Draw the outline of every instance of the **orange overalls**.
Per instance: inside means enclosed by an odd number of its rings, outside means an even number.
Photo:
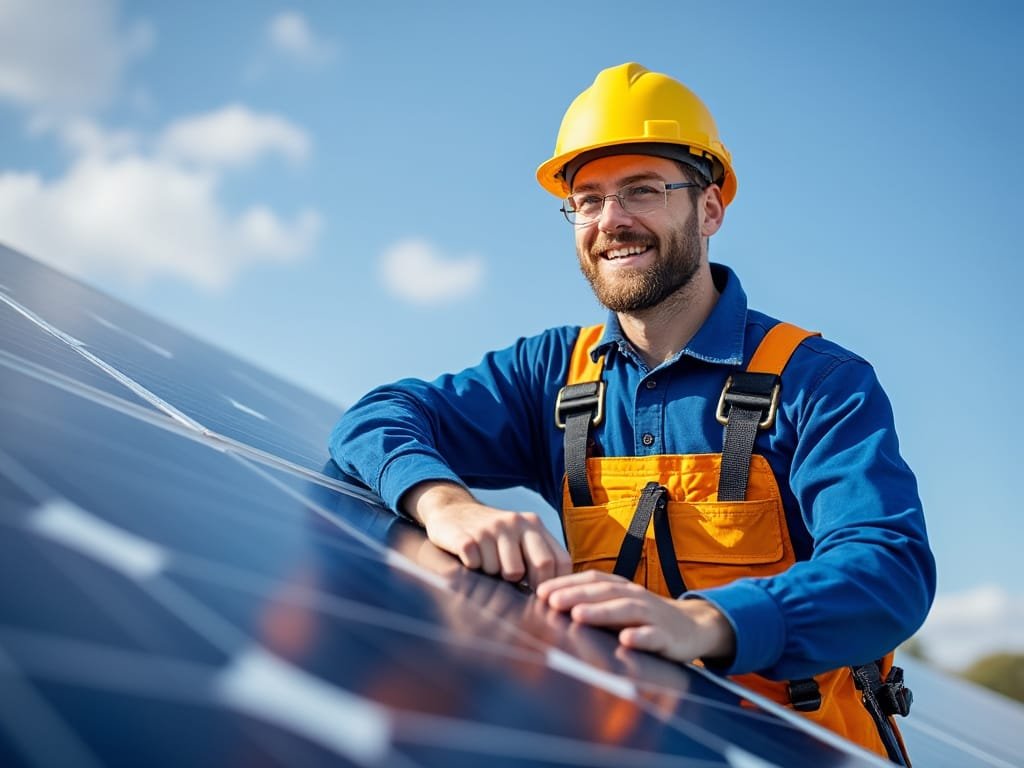
[[[562,520],[575,571],[590,569],[619,573],[664,597],[676,597],[684,589],[707,589],[744,577],[766,577],[781,573],[796,562],[776,478],[764,456],[750,455],[745,490],[737,501],[719,501],[723,454],[664,455],[636,457],[588,457],[577,436],[572,447],[567,430]],[[909,765],[901,737],[890,712],[870,712],[854,676],[872,675],[876,686],[889,679],[893,656],[891,652],[875,666],[835,669],[801,681],[774,681],[753,673],[734,676],[734,680],[774,701],[801,711],[806,717],[881,755]],[[590,404],[591,425],[601,420],[603,357],[594,362],[589,352],[602,336],[603,325],[581,330],[572,355],[567,382],[559,398],[559,408],[575,384]],[[779,377],[796,346],[813,334],[782,322],[770,330],[746,369]],[[779,389],[771,390],[775,401],[760,426],[766,428],[774,417]],[[564,429],[567,421],[560,409],[555,422]],[[723,422],[724,391],[718,414]],[[884,735],[885,727],[877,721],[888,722],[891,732]],[[861,687],[874,687],[863,678]],[[741,471],[748,465],[743,457]]]

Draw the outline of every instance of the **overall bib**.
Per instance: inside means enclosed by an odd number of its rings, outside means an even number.
[[[566,431],[566,474],[563,484],[562,521],[575,572],[590,569],[621,574],[659,595],[674,598],[687,589],[708,589],[745,577],[769,577],[789,569],[796,561],[777,481],[766,458],[751,454],[756,429],[770,427],[779,401],[778,379],[796,346],[813,334],[787,324],[774,326],[756,351],[745,373],[755,375],[753,390],[762,385],[769,414],[757,410],[746,437],[730,437],[727,425],[723,453],[626,457],[588,457],[589,428],[603,417],[603,358],[593,362],[589,352],[603,334],[603,325],[583,329],[575,345],[565,388],[560,392],[555,422]],[[909,711],[910,692],[903,688],[898,667],[891,675],[893,653],[873,665],[835,669],[804,680],[777,681],[755,674],[736,675],[732,679],[894,762],[909,765],[899,732],[884,699],[893,692]],[[729,390],[734,377],[729,379],[719,406],[720,422],[729,400],[735,413],[758,398]],[[729,448],[734,440],[749,443],[744,454]],[[728,476],[734,491],[722,492]]]

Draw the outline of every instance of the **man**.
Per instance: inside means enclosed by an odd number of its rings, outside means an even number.
[[[892,715],[910,706],[889,652],[922,624],[934,594],[935,574],[914,477],[900,456],[888,400],[866,361],[831,342],[750,309],[735,273],[708,260],[708,240],[720,229],[737,187],[731,159],[704,104],[682,84],[634,63],[606,69],[572,104],[563,119],[554,155],[537,170],[542,187],[563,199],[563,213],[573,227],[581,270],[610,314],[604,326],[557,328],[485,356],[479,366],[429,382],[406,380],[372,391],[344,415],[331,438],[331,453],[343,469],[360,477],[393,508],[423,525],[431,541],[459,557],[466,566],[535,586],[537,597],[579,622],[618,629],[620,644],[686,662],[699,660],[897,762],[905,758]],[[535,516],[487,507],[466,488],[517,486],[534,488],[561,512],[568,554]]]

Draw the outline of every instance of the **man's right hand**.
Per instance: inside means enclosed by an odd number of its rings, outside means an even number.
[[[406,513],[423,524],[432,543],[458,557],[466,567],[480,570],[512,582],[520,582],[525,576],[530,586],[535,587],[547,579],[572,573],[571,559],[563,546],[549,533],[537,515],[497,509],[480,503],[462,486],[446,481],[428,481],[414,486],[402,497],[401,506]]]

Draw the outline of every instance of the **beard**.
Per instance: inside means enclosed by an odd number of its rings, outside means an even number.
[[[692,212],[685,222],[661,239],[653,235],[629,231],[617,232],[613,238],[598,238],[586,253],[578,247],[578,255],[581,271],[590,284],[599,302],[612,311],[625,313],[642,311],[656,306],[691,282],[701,264],[701,244],[696,215]],[[611,278],[599,269],[603,251],[633,243],[649,244],[657,248],[659,260],[645,269],[621,273]]]

